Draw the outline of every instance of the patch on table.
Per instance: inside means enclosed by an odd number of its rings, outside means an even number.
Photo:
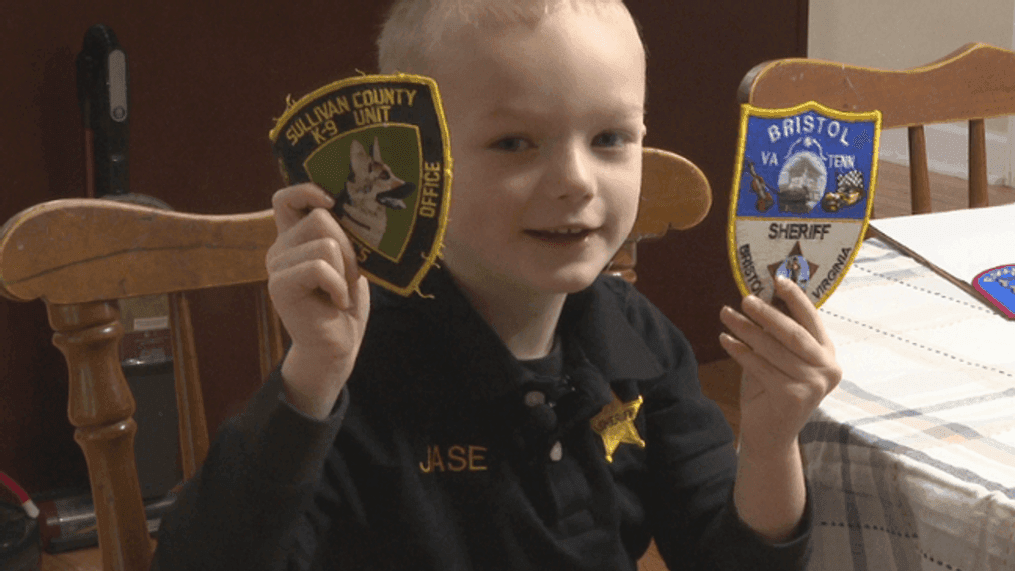
[[[816,306],[820,306],[840,283],[857,252],[869,221],[875,185],[881,117],[880,112],[856,113],[840,112],[813,102],[786,109],[761,109],[746,104],[742,106],[738,152],[731,198],[727,236],[729,257],[735,278],[742,295],[754,294],[770,302],[773,294],[775,276],[784,276],[799,285]]]
[[[1008,264],[989,269],[977,275],[972,282],[975,289],[988,301],[1009,319],[1015,319],[1015,264]]]
[[[428,77],[399,74],[358,76],[331,83],[290,104],[269,135],[286,185],[313,181],[335,197],[334,214],[352,241],[362,270],[369,280],[406,297],[415,290],[438,256],[447,222],[452,172],[452,162],[446,121],[435,81]]]

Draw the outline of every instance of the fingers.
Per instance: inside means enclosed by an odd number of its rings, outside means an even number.
[[[776,299],[785,302],[786,314],[755,296],[747,296],[742,303],[742,313],[724,306],[719,317],[730,333],[720,334],[720,344],[733,359],[743,367],[744,374],[741,389],[741,407],[744,435],[760,442],[793,442],[821,400],[838,385],[843,373],[835,359],[834,348],[815,309],[802,290],[793,281],[776,279]]]
[[[330,212],[320,208],[316,208],[279,236],[269,249],[266,258],[266,265],[269,272],[282,269],[311,258],[318,258],[327,260],[351,282],[355,281],[359,276],[355,250],[351,241]]]
[[[725,306],[720,313],[720,320],[736,338],[764,356],[781,369],[790,374],[795,374],[801,366],[821,366],[824,359],[824,347],[820,345],[808,331],[788,317],[754,296],[748,296],[742,304],[743,314]]]
[[[334,200],[318,186],[310,183],[306,183],[285,188],[278,191],[273,195],[272,201],[276,226],[279,234],[284,233],[301,220],[307,213],[316,208],[321,208],[329,210],[334,206]]]
[[[346,309],[351,301],[350,294],[347,290],[347,283],[355,283],[355,278],[347,278],[346,270],[349,264],[346,260],[339,243],[333,238],[322,238],[296,245],[268,258],[266,264],[270,276],[277,281],[292,280],[303,289],[312,290],[319,289],[328,294],[335,304]]]
[[[350,298],[350,302],[356,310],[358,320],[362,323],[366,323],[368,318],[370,307],[370,296],[369,283],[365,276],[360,276],[354,281],[346,282],[353,285],[349,288]],[[358,268],[357,264],[352,264],[353,268]]]
[[[720,336],[720,344],[746,370],[764,378],[824,379],[833,387],[841,376],[841,371],[835,359],[834,347],[816,310],[799,287],[788,280],[777,280],[776,293],[786,303],[789,316],[754,296],[747,296],[742,303],[743,314],[725,306],[720,313],[720,320],[728,329],[731,335],[725,333]]]
[[[754,371],[761,374],[762,378],[781,378],[790,375],[763,358],[749,346],[743,342],[724,332],[720,334],[720,344],[735,361],[741,366],[744,371]]]
[[[727,307],[720,312],[720,318],[732,335],[723,332],[720,337],[720,342],[724,349],[747,371],[766,372],[771,373],[776,371],[790,377],[797,378],[807,374],[807,368],[815,365],[814,361],[820,360],[820,355],[809,357],[801,357],[781,343],[776,337],[768,333],[761,327],[742,314]]]
[[[352,296],[344,277],[331,265],[319,259],[313,259],[272,273],[269,279],[269,290],[277,306],[282,304],[281,297],[288,297],[289,302],[297,301],[293,297],[318,297],[319,301],[333,304],[340,309],[348,309],[353,305]]]
[[[775,294],[784,301],[790,312],[790,316],[814,337],[820,345],[828,347],[832,345],[831,341],[815,307],[806,294],[804,290],[785,277],[780,276],[775,281]]]
[[[303,294],[324,294],[340,308],[347,309],[361,297],[360,273],[352,243],[329,210],[334,201],[315,185],[305,184],[279,190],[273,198],[276,223],[279,233],[274,244],[269,248],[266,258],[266,267],[277,291],[307,290]]]
[[[286,245],[267,257],[266,262],[266,267],[269,273],[278,273],[301,264],[317,260],[324,262],[336,269],[340,275],[344,275],[345,260],[341,251],[341,246],[335,238],[323,237],[301,243],[297,241],[295,245]]]

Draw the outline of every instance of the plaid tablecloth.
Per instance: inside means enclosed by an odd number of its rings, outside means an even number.
[[[845,280],[819,311],[835,342],[844,377],[839,387],[823,401],[800,437],[814,493],[816,543],[811,570],[1015,570],[1015,322],[1007,320],[927,268],[875,239],[866,241]]]

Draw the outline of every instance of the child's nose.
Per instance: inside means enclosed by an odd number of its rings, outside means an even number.
[[[554,197],[558,199],[580,201],[591,197],[595,192],[595,179],[593,165],[593,158],[583,144],[568,143],[560,145],[555,154],[553,172],[554,176],[550,187]]]

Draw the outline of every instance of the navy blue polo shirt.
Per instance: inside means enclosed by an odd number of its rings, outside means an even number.
[[[174,511],[163,523],[156,562],[164,569],[520,569],[633,570],[653,537],[671,569],[803,569],[809,551],[810,505],[797,538],[781,546],[765,543],[737,518],[731,497],[737,464],[732,433],[717,406],[701,395],[691,348],[681,333],[635,289],[620,279],[601,277],[585,291],[569,296],[558,327],[555,352],[543,362],[519,363],[468,302],[446,272],[436,269],[421,284],[422,296],[403,298],[374,288],[370,320],[356,367],[331,416],[321,422],[301,414],[286,403],[277,370],[240,416],[223,425],[198,476],[186,485]],[[614,450],[607,450],[602,427],[620,422],[627,431]],[[607,405],[624,407],[625,413],[604,416]]]

